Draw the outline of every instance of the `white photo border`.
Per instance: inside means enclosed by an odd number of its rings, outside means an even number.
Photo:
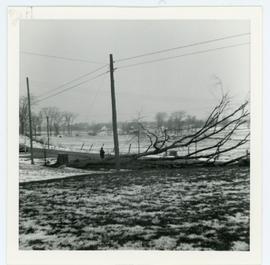
[[[8,175],[7,182],[8,186],[7,193],[7,264],[63,264],[68,265],[77,264],[124,264],[150,264],[161,265],[168,264],[227,265],[232,264],[253,265],[261,263],[261,238],[262,216],[261,206],[262,190],[262,90],[262,13],[261,7],[139,7],[41,7],[37,6],[32,8],[32,16],[29,16],[29,7],[10,7],[8,11],[8,129]],[[186,19],[238,19],[249,20],[251,34],[250,43],[250,81],[251,103],[251,143],[250,204],[250,251],[146,251],[44,251],[19,250],[18,202],[19,186],[18,154],[19,138],[18,132],[19,126],[18,108],[19,96],[19,27],[21,19],[81,19],[139,20]]]

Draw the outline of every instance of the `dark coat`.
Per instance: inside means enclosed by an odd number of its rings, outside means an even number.
[[[100,158],[103,159],[104,159],[105,155],[105,152],[103,148],[101,148],[100,151]]]

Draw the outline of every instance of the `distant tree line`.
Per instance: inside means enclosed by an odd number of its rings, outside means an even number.
[[[55,107],[44,107],[37,113],[32,110],[31,117],[32,115],[32,128],[34,136],[40,135],[42,131],[47,130],[47,116],[48,118],[48,129],[50,135],[59,135],[60,133],[70,135],[72,135],[73,123],[77,115],[71,112],[66,111],[62,111]],[[28,134],[29,130],[29,125],[28,106],[27,97],[21,96],[19,102],[19,133],[23,135]],[[31,102],[35,102],[33,97],[31,97]]]
[[[40,135],[42,131],[47,131],[47,116],[49,121],[48,126],[50,136],[51,135],[57,135],[61,134],[71,136],[73,131],[79,131],[86,132],[90,135],[95,135],[105,128],[110,132],[112,129],[112,122],[101,122],[95,123],[79,122],[75,123],[77,115],[74,113],[66,111],[62,111],[55,107],[46,107],[37,112],[32,111],[32,120],[33,136]],[[118,122],[119,134],[138,134],[140,129],[139,123],[156,131],[161,130],[165,130],[169,133],[178,135],[183,130],[190,130],[199,128],[203,125],[205,121],[194,116],[188,114],[184,111],[176,111],[171,113],[161,112],[156,113],[153,121],[148,121],[140,122],[136,119],[129,121]],[[29,130],[29,126],[27,98],[28,97],[22,96],[19,103],[19,133],[25,135]],[[34,97],[31,97],[31,102],[35,102]]]
[[[158,129],[162,128],[172,132],[177,133],[184,129],[192,129],[199,128],[203,125],[204,121],[205,120],[198,119],[194,116],[188,114],[184,111],[175,111],[170,114],[163,112],[158,112],[155,117],[156,124]]]
[[[187,114],[183,111],[177,111],[170,114],[163,112],[158,112],[155,116],[154,121],[148,121],[140,122],[136,119],[130,121],[118,122],[118,128],[121,134],[137,134],[141,127],[138,125],[142,123],[149,128],[151,128],[154,130],[163,130],[165,129],[176,134],[180,132],[185,129],[191,129],[200,128],[204,122],[204,121],[196,118],[196,116],[192,116]],[[105,126],[108,130],[112,130],[112,126],[111,121],[107,123],[94,123],[90,124],[86,123],[77,123],[73,125],[76,130],[85,130],[89,131],[94,135],[98,133]]]

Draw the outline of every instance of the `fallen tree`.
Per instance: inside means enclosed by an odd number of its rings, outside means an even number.
[[[228,95],[224,95],[218,104],[216,105],[202,124],[200,128],[190,128],[183,133],[179,134],[174,134],[175,130],[170,131],[165,128],[149,128],[143,123],[138,121],[138,125],[141,128],[140,133],[146,138],[148,143],[142,152],[135,154],[122,154],[120,157],[121,168],[126,169],[166,168],[174,168],[190,166],[213,166],[217,165],[221,166],[235,164],[249,166],[249,153],[245,150],[239,153],[238,157],[233,156],[228,160],[219,159],[222,155],[230,152],[242,146],[248,142],[250,133],[245,129],[240,139],[237,132],[241,127],[249,122],[248,100],[234,109],[230,109],[230,100]],[[104,168],[109,169],[115,167],[115,160],[114,156],[107,156],[102,161],[97,154],[94,158],[87,157],[78,159],[72,158],[60,163],[55,163],[58,165],[65,163],[69,166],[81,168]],[[176,155],[172,156],[160,155],[170,151],[175,151]],[[179,155],[178,149],[186,149],[189,151]]]
[[[143,123],[139,123],[143,133],[144,133],[148,140],[148,144],[144,151],[129,156],[133,159],[138,159],[152,155],[162,154],[170,150],[174,150],[184,148],[188,148],[192,146],[196,146],[196,149],[184,155],[176,156],[172,159],[196,160],[196,161],[200,160],[206,163],[214,164],[222,154],[227,153],[245,144],[249,139],[250,132],[247,133],[239,139],[234,138],[236,132],[242,125],[246,124],[249,120],[248,101],[246,101],[238,107],[233,110],[229,109],[230,100],[228,95],[223,95],[217,106],[215,106],[202,126],[194,131],[183,134],[180,136],[176,136],[169,133],[167,129],[159,130],[152,130],[145,127]],[[248,153],[243,156],[243,154],[237,158],[232,158],[231,161],[226,161],[226,164],[234,163],[249,155]],[[207,140],[207,144],[203,144],[206,142]]]

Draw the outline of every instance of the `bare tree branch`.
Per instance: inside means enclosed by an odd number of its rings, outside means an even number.
[[[190,133],[173,138],[168,133],[166,129],[155,132],[147,128],[142,124],[140,122],[140,126],[148,139],[149,144],[145,150],[141,153],[136,155],[135,158],[162,153],[172,149],[184,148],[188,148],[192,145],[196,144],[200,147],[194,151],[182,156],[177,156],[177,158],[190,159],[207,159],[208,162],[216,162],[220,155],[235,149],[244,144],[249,140],[249,132],[239,140],[234,139],[234,144],[231,144],[233,141],[231,141],[237,130],[249,120],[249,113],[247,109],[248,101],[245,102],[233,111],[228,112],[227,107],[229,106],[230,100],[226,93],[221,99],[217,106],[215,106],[201,127],[194,133]],[[206,142],[207,141],[208,145],[203,147],[199,144]]]

